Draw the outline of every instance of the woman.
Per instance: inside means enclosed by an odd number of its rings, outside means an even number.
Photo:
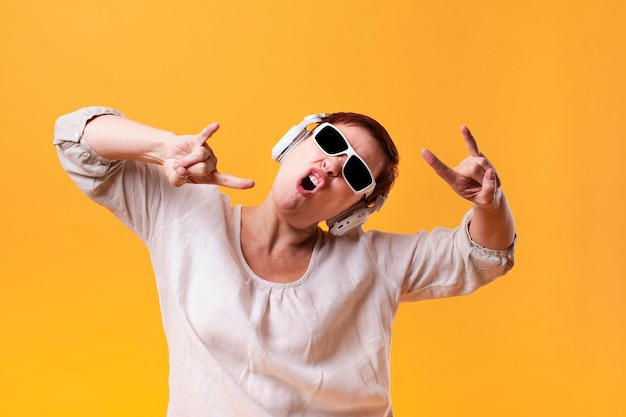
[[[61,117],[56,123],[55,140],[62,164],[73,180],[90,198],[108,208],[146,243],[153,263],[170,357],[170,398],[167,416],[335,416],[340,415],[391,416],[389,363],[392,322],[400,302],[467,294],[507,272],[513,265],[515,233],[512,215],[492,164],[480,153],[468,128],[461,128],[470,156],[452,170],[426,149],[422,153],[426,161],[454,190],[473,204],[459,227],[405,235],[362,230],[359,225],[383,203],[396,175],[397,151],[385,129],[370,117],[349,113],[313,116],[289,131],[274,150],[274,158],[282,162],[271,190],[261,205],[250,207],[233,206],[215,185],[243,189],[254,186],[253,181],[218,172],[217,161],[207,142],[219,127],[213,123],[196,135],[177,135],[129,120],[113,109],[91,106]],[[329,219],[330,231],[322,231],[317,223]]]

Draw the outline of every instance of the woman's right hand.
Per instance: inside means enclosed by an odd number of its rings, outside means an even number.
[[[180,135],[166,141],[163,145],[161,158],[163,162],[164,171],[170,183],[178,188],[186,183],[199,184],[213,184],[238,189],[246,189],[254,186],[254,180],[240,178],[229,174],[222,173],[217,170],[217,158],[207,143],[208,139],[219,129],[219,124],[213,122],[196,135]]]

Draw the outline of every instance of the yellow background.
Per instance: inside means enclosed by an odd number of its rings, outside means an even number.
[[[55,117],[79,107],[96,104],[117,107],[131,118],[181,133],[194,133],[213,120],[223,124],[213,143],[222,171],[257,179],[255,190],[230,193],[235,203],[258,203],[268,190],[277,167],[268,154],[275,141],[306,113],[344,110],[362,112],[377,118],[388,128],[401,150],[400,178],[386,206],[366,226],[405,232],[441,225],[455,226],[468,207],[423,163],[418,150],[428,146],[451,166],[467,154],[457,126],[467,124],[497,167],[515,213],[520,238],[515,269],[504,278],[470,296],[401,306],[394,330],[392,395],[397,416],[626,416],[626,231],[625,144],[626,4],[623,0],[427,1],[263,1],[3,0],[0,10],[0,124],[1,128],[0,283],[0,403],[5,416],[164,416],[167,399],[167,354],[148,255],[139,241],[103,209],[86,200],[62,172],[51,143]]]

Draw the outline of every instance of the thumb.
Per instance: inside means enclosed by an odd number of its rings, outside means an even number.
[[[495,199],[495,194],[498,187],[498,181],[495,169],[491,168],[485,172],[483,177],[482,188],[480,193],[487,204],[491,204]]]

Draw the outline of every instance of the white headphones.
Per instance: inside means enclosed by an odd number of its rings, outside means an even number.
[[[345,211],[326,221],[330,233],[336,236],[341,236],[358,227],[365,223],[371,214],[380,210],[386,200],[388,193],[377,197],[373,204],[368,204],[363,201],[359,201]],[[298,124],[290,128],[276,144],[272,149],[272,158],[281,164],[284,158],[292,149],[306,138],[311,130],[307,128],[311,125],[320,123],[329,114],[321,113],[307,116]]]
[[[313,114],[305,117],[302,122],[290,128],[280,140],[275,145],[272,150],[272,158],[281,164],[288,152],[305,139],[310,132],[307,128],[311,125],[320,123],[329,114],[323,113],[319,114]]]

